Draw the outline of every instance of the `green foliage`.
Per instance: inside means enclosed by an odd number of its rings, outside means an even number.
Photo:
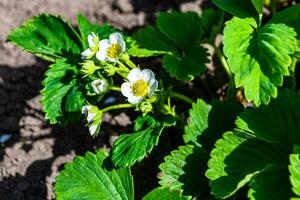
[[[297,44],[296,33],[292,28],[282,24],[278,24],[270,23],[258,29],[255,21],[250,18],[245,19],[233,18],[232,20],[226,23],[226,27],[224,31],[224,36],[223,40],[224,48],[224,53],[228,59],[228,63],[231,71],[235,74],[235,83],[237,87],[244,87],[246,99],[249,101],[253,101],[258,107],[261,103],[268,104],[271,98],[277,96],[277,87],[283,85],[283,76],[290,76],[289,68],[292,63],[291,55],[294,54]]]
[[[70,24],[66,23],[62,18],[50,15],[40,14],[25,22],[21,27],[14,29],[11,33],[7,38],[7,40],[12,42],[24,49],[24,50],[32,53],[44,59],[52,62],[59,58],[66,57],[70,58],[80,54],[82,50],[82,47],[80,39]]]
[[[88,152],[85,155],[85,157],[77,156],[74,161],[70,163],[65,165],[65,168],[56,179],[55,190],[56,198],[59,200],[72,200],[76,199],[97,200],[101,199],[106,200],[134,200],[133,179],[129,168],[125,168],[113,169],[109,159],[107,158],[108,154],[104,150],[100,150],[95,154]]]
[[[241,18],[247,18],[249,17],[258,18],[258,12],[261,13],[262,9],[262,0],[242,0],[244,1],[236,0],[213,0],[213,3],[217,5],[220,8],[226,11],[234,16]]]
[[[156,200],[160,199],[169,200],[187,200],[191,199],[189,197],[181,196],[180,192],[178,191],[171,191],[167,188],[157,188],[149,192],[144,198],[143,196],[142,200]]]
[[[298,153],[296,154],[291,154],[290,157],[290,166],[289,164],[290,179],[292,186],[293,191],[299,198],[300,196],[300,154]]]
[[[174,11],[170,13],[161,13],[157,19],[156,23],[156,27],[148,27],[140,29],[133,37],[136,41],[136,45],[128,52],[134,55],[140,57],[155,56],[160,54],[164,55],[163,60],[163,66],[170,75],[178,80],[192,80],[193,78],[206,70],[205,63],[209,62],[207,50],[200,45],[201,41],[201,21],[199,16],[194,13],[180,13]]]
[[[256,109],[249,108],[239,116],[236,122],[237,129],[233,132],[229,132],[224,134],[223,138],[217,141],[215,147],[211,152],[211,158],[208,163],[208,169],[205,175],[211,180],[210,185],[214,196],[220,198],[226,198],[231,196],[239,189],[249,183],[250,189],[248,195],[250,199],[261,200],[270,198],[275,200],[288,199],[294,196],[291,189],[293,183],[295,193],[297,194],[297,173],[292,165],[296,165],[297,159],[292,155],[294,146],[299,144],[299,134],[294,134],[299,132],[297,124],[300,118],[299,105],[300,100],[299,95],[292,91],[286,90],[279,93],[278,98],[271,101],[268,107],[264,105]],[[290,164],[291,182],[289,180],[289,176],[288,165]],[[290,158],[291,164],[288,162]]]
[[[201,16],[201,20],[202,40],[211,44],[214,44],[217,34],[220,33],[223,28],[224,17],[224,13],[222,10],[208,9],[204,9],[203,12]]]
[[[297,36],[299,40],[300,38],[300,28],[299,24],[300,18],[300,5],[299,3],[291,7],[285,9],[275,14],[272,18],[269,23],[282,23],[286,24],[286,25],[294,28],[297,33]]]
[[[234,122],[239,114],[242,110],[242,106],[230,101],[221,102],[214,100],[211,105],[207,104],[202,100],[198,99],[197,102],[192,105],[192,109],[190,109],[189,114],[190,114],[187,125],[185,127],[185,133],[183,136],[185,143],[191,142],[197,145],[202,147],[209,152],[213,147],[216,140],[221,137],[222,133],[231,130],[234,126]]]
[[[43,110],[46,114],[46,119],[49,119],[50,123],[54,124],[58,122],[64,125],[70,121],[72,122],[76,121],[80,118],[80,114],[84,101],[83,95],[81,90],[76,84],[76,75],[78,71],[76,67],[72,64],[68,63],[68,60],[64,59],[60,59],[55,63],[50,66],[49,70],[45,73],[46,77],[43,83],[44,88],[41,92],[43,96],[42,97],[41,101],[44,106]],[[66,114],[69,113],[69,115]]]
[[[208,156],[206,152],[202,148],[191,145],[187,145],[185,146],[180,146],[178,150],[172,151],[170,155],[169,155],[164,158],[165,162],[160,165],[159,167],[161,171],[159,178],[161,179],[159,182],[161,186],[169,187],[172,190],[182,190],[184,195],[196,197],[199,199],[206,198],[209,194],[208,180],[205,178],[204,173],[207,168],[206,164],[208,160]]]
[[[147,116],[142,116],[138,118],[135,122],[134,129],[134,133],[128,134],[130,135],[125,134],[121,135],[115,142],[112,152],[112,160],[116,166],[132,166],[136,161],[140,162],[144,158],[146,154],[151,152],[154,146],[158,144],[159,138],[162,132],[165,127],[170,126],[174,124],[174,119],[169,116],[164,117],[161,119],[156,119],[150,115],[145,115]]]

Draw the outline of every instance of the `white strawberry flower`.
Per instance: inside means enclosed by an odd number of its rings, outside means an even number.
[[[94,92],[97,94],[101,94],[106,92],[108,89],[108,84],[105,80],[97,79],[98,80],[94,80],[91,84],[92,87]]]
[[[102,120],[102,114],[101,110],[99,110],[97,106],[87,105],[82,107],[82,114],[86,116],[87,125],[89,129],[90,134],[93,136],[97,136],[100,130],[100,128]]]
[[[86,50],[81,53],[82,59],[89,59],[91,58],[98,52],[99,48],[98,43],[99,45],[99,38],[93,31],[90,35],[89,33],[87,40],[88,39],[89,48],[86,49]]]
[[[97,52],[96,56],[98,60],[102,61],[106,61],[117,62],[122,53],[124,53],[126,49],[126,45],[124,40],[121,34],[117,32],[115,33],[110,34],[109,39],[104,39],[99,42],[99,46],[100,50]]]
[[[128,98],[129,103],[133,104],[137,104],[141,102],[142,102],[143,99],[147,97],[151,97],[154,93],[154,92],[158,87],[158,82],[155,78],[155,75],[151,70],[147,69],[141,70],[137,68],[133,68],[129,73],[127,77],[128,78],[128,82],[123,83],[121,86],[121,91],[124,96]]]

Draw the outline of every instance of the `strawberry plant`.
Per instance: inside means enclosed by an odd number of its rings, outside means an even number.
[[[205,9],[201,15],[192,12],[182,13],[175,11],[160,13],[154,24],[141,28],[131,35],[108,24],[94,24],[82,15],[78,15],[78,31],[60,17],[43,14],[36,16],[11,32],[7,39],[29,52],[52,63],[45,74],[41,101],[44,106],[45,117],[52,124],[66,125],[84,121],[92,137],[97,137],[100,133],[103,113],[123,109],[133,109],[137,114],[131,133],[121,135],[115,142],[110,154],[101,149],[94,153],[88,151],[84,157],[78,156],[70,163],[66,164],[64,170],[56,177],[55,192],[57,199],[82,199],[133,200],[135,196],[131,166],[141,161],[164,139],[161,135],[171,130],[181,133],[182,141],[175,150],[170,152],[159,166],[158,182],[159,186],[144,196],[142,200],[220,199],[240,199],[271,200],[300,199],[300,97],[298,90],[296,66],[300,59],[300,4],[291,3],[287,8],[279,7],[279,1],[245,0],[212,0],[219,9]],[[210,60],[207,44],[211,46],[228,77],[227,92],[225,96],[206,101],[207,97],[187,95],[185,91],[178,91],[175,85],[182,84],[195,84],[190,93],[197,89],[196,81],[202,80]],[[136,64],[137,58],[149,61],[156,56],[160,62],[155,70],[147,68],[147,64]],[[103,101],[112,93],[117,93],[123,96],[118,104],[106,106]],[[216,36],[223,32],[222,47],[215,44]],[[234,97],[242,94],[242,101]],[[264,14],[263,10],[269,10],[271,14]]]

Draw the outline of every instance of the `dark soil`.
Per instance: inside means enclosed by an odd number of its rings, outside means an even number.
[[[121,113],[114,113],[105,115],[100,137],[93,139],[83,124],[65,127],[50,126],[44,118],[39,92],[42,88],[41,83],[48,64],[25,52],[9,43],[5,43],[5,38],[11,29],[21,25],[24,20],[43,12],[62,15],[66,19],[76,24],[76,14],[80,12],[86,15],[91,21],[99,23],[108,22],[118,27],[129,31],[136,30],[136,28],[152,22],[159,11],[164,11],[170,9],[175,9],[183,11],[191,10],[201,13],[201,6],[207,6],[203,0],[190,1],[170,0],[48,0],[0,0],[0,131],[0,135],[7,134],[12,136],[8,141],[0,144],[0,199],[9,200],[54,199],[53,188],[55,177],[62,168],[64,163],[70,161],[77,155],[83,155],[87,150],[94,151],[100,147],[110,150],[112,143],[120,133],[130,130],[131,117],[126,114],[126,110]],[[156,185],[157,165],[161,162],[164,155],[174,147],[167,145],[161,145],[147,160],[135,166],[133,172],[136,176],[136,191],[138,199]],[[149,174],[153,175],[151,179],[144,181]],[[212,76],[210,71],[208,77]]]

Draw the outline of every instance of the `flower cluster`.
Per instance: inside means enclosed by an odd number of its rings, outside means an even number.
[[[127,99],[130,104],[120,104],[100,109],[96,106],[91,105],[83,106],[81,113],[85,115],[90,134],[94,136],[98,134],[100,129],[102,113],[106,112],[109,110],[122,107],[135,107],[144,114],[151,112],[153,109],[152,103],[157,99],[153,97],[158,87],[158,82],[155,77],[155,74],[149,69],[141,69],[132,62],[127,54],[121,57],[121,56],[126,50],[126,44],[121,34],[117,32],[110,34],[108,39],[99,39],[98,35],[93,32],[87,37],[89,48],[82,52],[82,59],[85,59],[81,70],[83,73],[85,78],[89,79],[90,85],[93,91],[91,95],[97,95],[101,98],[110,90],[120,91]],[[105,77],[114,75],[115,72],[125,78],[125,82],[119,87],[111,85],[114,81],[107,81]]]
[[[100,61],[106,61],[117,62],[120,56],[124,53],[126,48],[126,44],[121,34],[117,32],[115,33],[110,34],[109,39],[103,39],[99,41],[99,37],[94,33],[93,32],[88,36],[88,40],[89,48],[82,52],[82,58],[85,59],[90,59],[96,55],[96,58]]]

